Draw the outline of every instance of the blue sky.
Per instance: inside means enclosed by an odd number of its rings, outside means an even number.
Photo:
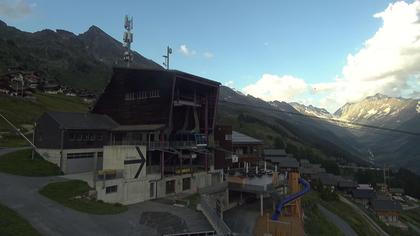
[[[385,11],[392,1],[369,1],[363,0],[341,1],[334,0],[318,1],[235,1],[191,1],[180,0],[176,1],[83,1],[79,0],[65,1],[39,0],[0,0],[0,17],[8,24],[26,31],[37,31],[45,28],[56,29],[64,29],[77,33],[83,33],[92,25],[96,25],[115,38],[121,41],[123,30],[123,16],[128,14],[134,17],[134,39],[133,48],[143,55],[160,63],[166,46],[171,46],[174,52],[171,62],[171,67],[206,77],[267,100],[276,99],[290,101],[294,100],[308,104],[312,103],[333,110],[351,99],[337,99],[336,104],[330,107],[326,105],[328,96],[333,99],[330,91],[319,93],[310,92],[314,84],[335,83],[337,78],[343,77],[343,68],[349,64],[348,54],[357,55],[365,46],[365,42],[374,36],[383,24],[383,20],[373,15]],[[261,94],[257,83],[265,74],[268,81],[276,81],[283,85],[293,83],[293,79],[304,80],[305,91],[291,96],[283,96],[270,89]],[[2,12],[1,8],[8,6],[17,10],[19,4],[28,6],[29,10],[13,15]],[[416,78],[409,81],[416,86]],[[184,53],[179,49],[183,45]],[[257,87],[250,89],[250,84]],[[263,85],[269,86],[270,82]]]

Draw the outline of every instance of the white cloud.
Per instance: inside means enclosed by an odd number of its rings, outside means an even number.
[[[181,46],[180,44],[179,52],[184,55],[187,56],[192,56],[196,54],[196,51],[194,50],[189,49],[187,46],[188,45],[183,44]]]
[[[25,17],[31,14],[34,7],[36,7],[36,3],[34,3],[30,4],[24,0],[4,0],[0,1],[0,16],[3,17],[13,19],[20,19]]]
[[[347,62],[342,71],[342,76],[334,81],[329,83],[312,84],[313,92],[318,93],[324,93],[324,97],[320,102],[328,105],[329,110],[335,109],[347,102],[353,102],[377,93],[382,93],[391,96],[400,96],[404,94],[418,94],[420,87],[415,86],[415,83],[409,83],[410,80],[417,79],[420,74],[420,30],[420,1],[415,1],[411,4],[401,1],[390,4],[383,12],[375,14],[374,17],[382,20],[383,24],[373,36],[365,42],[362,48],[354,54],[349,54],[347,58]]]
[[[261,98],[268,101],[278,100],[281,101],[291,101],[298,96],[306,92],[308,87],[304,80],[291,76],[287,75],[283,76],[274,75],[270,74],[264,74],[260,79],[253,84],[251,84],[242,89],[245,94],[249,94],[253,96]]]
[[[235,81],[231,80],[224,83],[224,85],[228,87],[233,88],[234,84],[234,82]]]
[[[214,54],[210,52],[204,52],[203,55],[205,58],[210,59],[214,57]]]

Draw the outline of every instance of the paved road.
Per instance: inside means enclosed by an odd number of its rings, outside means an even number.
[[[25,218],[43,235],[155,235],[160,235],[163,233],[170,233],[182,231],[194,231],[213,230],[201,213],[187,208],[181,208],[151,201],[130,206],[128,211],[124,213],[116,215],[92,215],[72,210],[46,198],[38,193],[38,189],[50,182],[64,180],[60,177],[23,177],[0,173],[0,203],[16,211]]]
[[[12,148],[8,148],[0,147],[0,155],[2,155],[12,152],[20,150],[29,149],[32,147],[22,147]]]
[[[350,225],[338,216],[330,211],[324,207],[318,204],[318,207],[320,211],[328,220],[339,228],[342,233],[346,236],[357,236],[357,234],[350,226]]]
[[[340,201],[341,201],[349,205],[350,206],[367,220],[367,223],[371,225],[371,227],[381,235],[385,236],[389,236],[389,234],[387,233],[369,217],[366,213],[353,203],[344,197],[340,195],[339,196]]]

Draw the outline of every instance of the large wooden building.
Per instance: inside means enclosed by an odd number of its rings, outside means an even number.
[[[99,199],[110,202],[133,203],[184,191],[195,191],[199,188],[206,187],[221,181],[221,174],[214,170],[214,150],[209,147],[213,142],[216,111],[220,83],[176,70],[157,70],[122,68],[115,68],[112,78],[90,113],[46,113],[38,120],[35,132],[35,144],[46,159],[58,164],[65,173],[93,171],[95,175],[94,179],[100,179],[102,184],[96,185]],[[54,137],[51,143],[46,140]]]

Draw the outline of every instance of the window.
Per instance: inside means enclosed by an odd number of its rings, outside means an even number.
[[[154,194],[155,186],[154,188],[155,184],[154,183],[150,183],[149,189],[150,193],[150,198],[154,198]]]
[[[75,141],[77,137],[78,136],[74,133],[70,133],[69,136],[69,140],[71,141]]]
[[[76,159],[89,158],[93,158],[95,153],[93,152],[88,152],[86,153],[68,153],[67,155],[67,159]]]
[[[95,141],[95,135],[93,134],[89,134],[89,140],[91,141]]]
[[[103,136],[101,135],[97,135],[96,138],[98,141],[102,141],[103,140]]]
[[[113,193],[118,191],[118,186],[116,185],[111,186],[106,187],[105,191],[106,189],[106,194]]]
[[[166,181],[166,194],[170,194],[175,192],[175,180],[168,180],[170,181]]]
[[[183,183],[182,187],[183,191],[191,189],[191,178],[183,178],[182,183]]]
[[[103,156],[103,152],[97,152],[97,156],[98,158],[102,158]]]
[[[125,94],[124,99],[124,100],[128,101],[141,100],[152,98],[156,98],[160,97],[160,93],[159,90],[150,90],[148,91],[144,91],[130,92]]]
[[[232,135],[230,134],[226,134],[225,136],[225,140],[232,140]]]

